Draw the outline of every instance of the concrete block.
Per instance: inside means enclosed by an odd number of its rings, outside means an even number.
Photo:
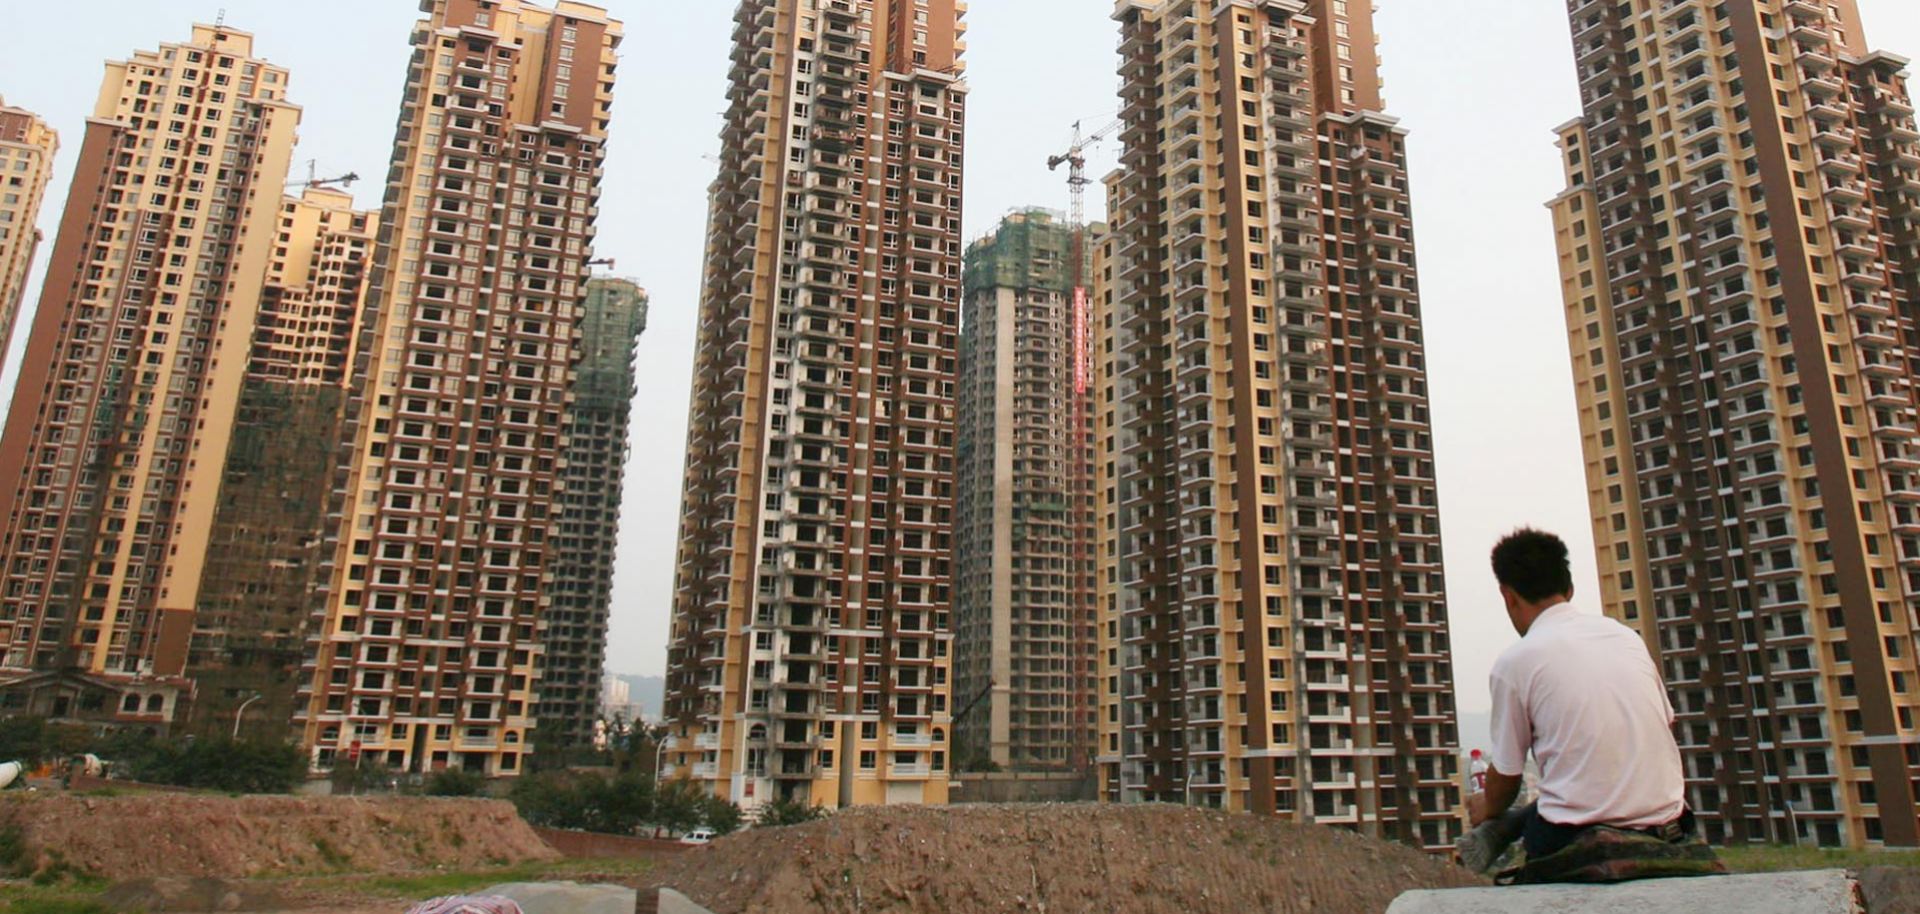
[[[582,885],[575,883],[519,883],[496,886],[482,893],[511,899],[519,904],[525,914],[633,914],[637,906],[637,894],[634,889],[615,885]]]
[[[685,896],[671,889],[662,888],[659,892],[659,897],[657,914],[713,914],[709,910],[693,902]]]
[[[1669,914],[1673,912],[1737,912],[1741,914],[1863,914],[1856,882],[1847,871],[1824,871],[1642,881],[1604,886],[1531,886],[1411,892],[1394,901],[1387,914]]]

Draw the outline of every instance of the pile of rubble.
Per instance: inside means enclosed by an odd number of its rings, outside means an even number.
[[[651,888],[671,887],[717,914],[799,914],[827,912],[1122,914],[1246,914],[1380,914],[1403,891],[1482,884],[1458,866],[1409,848],[1330,829],[1169,806],[1076,806],[861,807],[795,828],[753,830],[662,862]]]
[[[261,876],[486,868],[557,859],[559,855],[536,835],[507,802],[414,798],[354,799],[156,793],[105,797],[13,793],[0,800],[0,830],[17,850],[10,862],[13,875],[64,872],[116,880],[164,876],[239,879]]]

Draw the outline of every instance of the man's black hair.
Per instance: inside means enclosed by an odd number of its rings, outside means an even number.
[[[1569,561],[1569,551],[1565,543],[1555,535],[1529,528],[1522,528],[1502,539],[1493,549],[1491,559],[1494,573],[1500,584],[1512,590],[1523,600],[1533,604],[1554,596],[1571,596],[1574,589]]]

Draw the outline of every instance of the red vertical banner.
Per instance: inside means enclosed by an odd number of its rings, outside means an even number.
[[[1074,386],[1076,394],[1083,394],[1088,390],[1089,374],[1088,303],[1086,289],[1076,285],[1073,297],[1072,330]]]

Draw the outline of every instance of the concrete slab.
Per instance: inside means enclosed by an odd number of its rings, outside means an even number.
[[[671,889],[662,888],[659,893],[657,914],[713,914],[709,910],[693,902],[685,896]]]
[[[1847,871],[1825,871],[1643,881],[1607,886],[1535,886],[1414,892],[1399,897],[1389,909],[1388,914],[1670,914],[1674,912],[1737,912],[1741,914],[1864,914],[1856,882]]]
[[[509,898],[519,904],[525,914],[633,914],[637,906],[637,894],[634,889],[613,885],[582,885],[575,883],[517,883],[501,885],[485,890],[484,894]]]

